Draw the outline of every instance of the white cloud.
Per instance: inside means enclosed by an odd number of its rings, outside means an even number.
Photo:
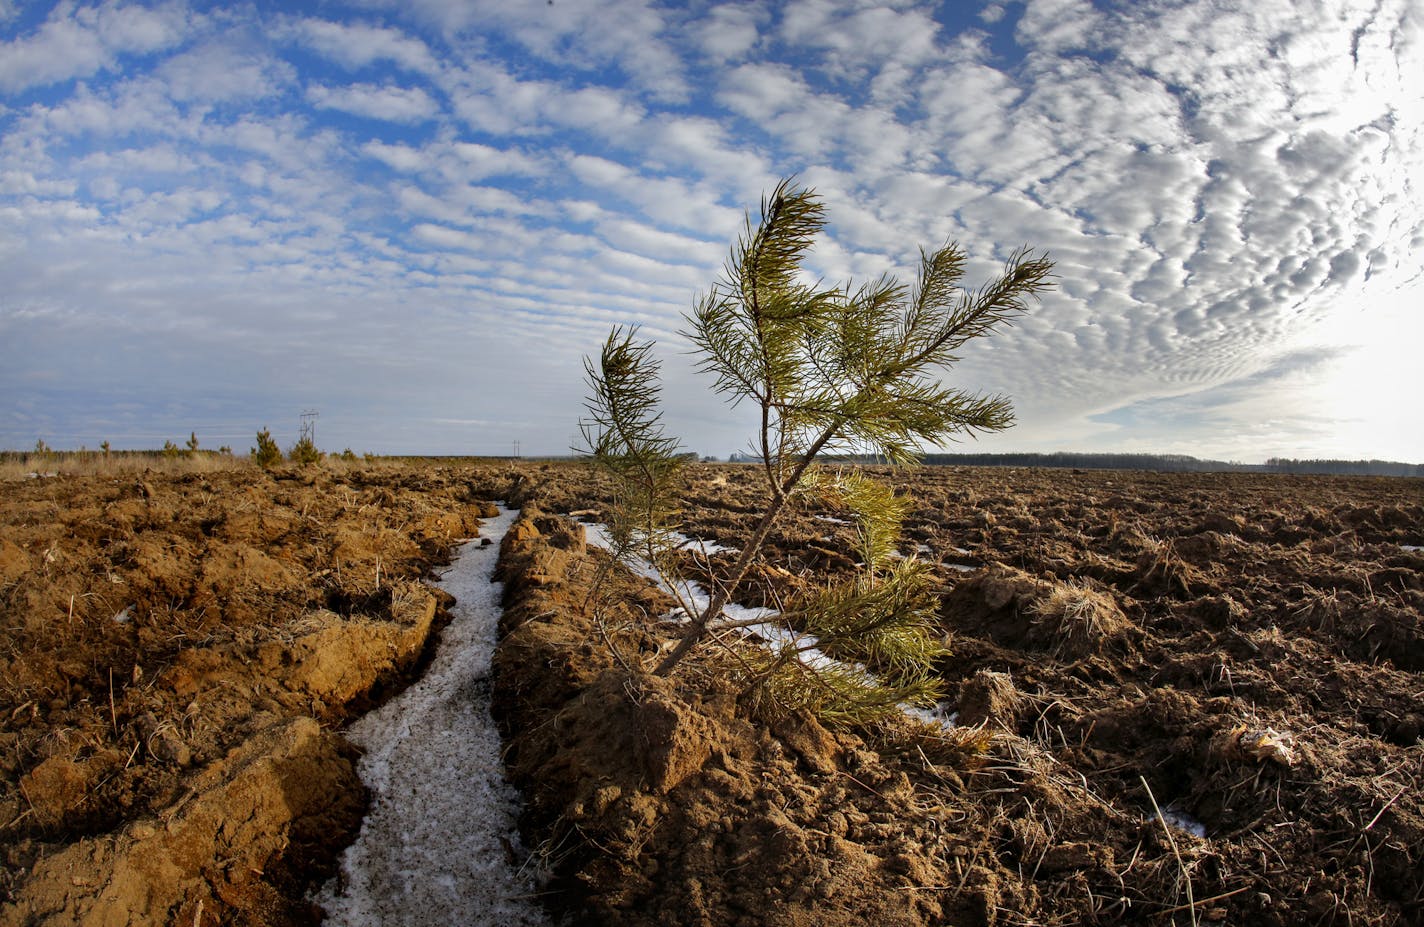
[[[881,99],[892,99],[917,67],[939,56],[938,38],[939,26],[926,10],[906,3],[863,2],[859,0],[796,0],[782,8],[781,38],[790,45],[817,50],[822,54],[820,69],[837,80],[862,82],[878,76],[883,78],[878,89]]]
[[[295,81],[296,71],[290,64],[258,50],[241,48],[223,43],[208,43],[167,59],[157,70],[173,99],[183,101],[226,102],[255,100],[274,94]]]
[[[371,141],[362,146],[361,151],[365,154],[380,161],[395,170],[412,173],[424,170],[431,166],[431,159],[421,150],[402,144],[390,144],[378,141]]]
[[[691,28],[703,52],[718,63],[740,60],[748,55],[758,43],[761,31],[770,18],[768,12],[756,5],[727,3],[713,7],[704,19]]]
[[[1252,457],[1248,442],[1318,441],[1325,426],[1286,393],[1357,365],[1298,339],[1350,313],[1373,313],[1371,294],[1424,272],[1424,129],[1419,11],[1409,1],[1091,6],[1054,0],[988,5],[970,30],[950,35],[921,3],[803,0],[782,7],[736,2],[698,7],[560,0],[551,7],[427,0],[416,5],[264,21],[243,7],[193,15],[178,7],[60,6],[0,48],[0,344],[0,389],[24,402],[29,429],[49,400],[16,387],[42,378],[39,332],[67,351],[98,351],[107,334],[198,357],[246,390],[253,378],[225,369],[213,350],[270,359],[283,391],[320,390],[358,363],[372,404],[383,387],[406,404],[540,364],[548,394],[519,390],[510,415],[438,410],[439,418],[552,422],[577,405],[579,358],[611,323],[639,322],[675,349],[679,315],[715,276],[746,210],[781,176],[796,172],[825,196],[831,224],[808,269],[831,280],[915,271],[916,247],[958,238],[971,253],[967,283],[981,284],[1021,242],[1050,250],[1061,288],[1009,332],[967,352],[953,382],[1013,394],[1025,422],[1017,434],[983,443],[1063,441],[1164,451],[1168,442]],[[694,378],[670,376],[671,407],[713,423]],[[308,376],[284,346],[307,339],[330,351]],[[723,453],[741,440],[710,427],[705,439]],[[1268,427],[1248,423],[1271,407],[1282,411]],[[1399,358],[1383,351],[1370,364],[1394,370]]]
[[[294,40],[304,43],[320,54],[349,68],[356,69],[386,60],[412,72],[432,75],[439,71],[438,61],[424,42],[396,29],[360,23],[342,23],[308,18],[289,23],[288,33]]]
[[[386,0],[383,5],[407,11],[418,20],[436,25],[453,45],[497,30],[540,60],[589,72],[612,67],[632,77],[640,95],[659,101],[682,101],[689,91],[680,57],[667,41],[668,11],[644,0],[564,0],[554,5],[511,4],[496,0],[404,0],[399,4]]]
[[[338,86],[316,85],[308,86],[306,93],[307,99],[318,108],[337,110],[370,119],[399,123],[417,123],[427,121],[434,117],[439,109],[438,105],[423,88],[362,84]]]
[[[0,90],[14,92],[78,77],[85,77],[116,65],[119,55],[148,53],[171,47],[180,41],[187,27],[186,16],[180,8],[172,4],[153,9],[131,5],[106,3],[96,7],[60,4],[36,34],[0,44]]]

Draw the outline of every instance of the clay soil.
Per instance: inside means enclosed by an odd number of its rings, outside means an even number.
[[[355,751],[335,732],[341,724],[411,678],[439,629],[443,603],[422,580],[495,509],[488,500],[510,494],[511,474],[387,467],[266,473],[244,466],[215,472],[31,479],[0,484],[0,924],[312,924],[320,915],[304,900],[311,887],[333,871],[335,856],[357,831],[366,797],[354,770]]]
[[[339,726],[412,676],[439,629],[440,601],[421,583],[498,498],[526,507],[501,552],[507,602],[494,689],[511,778],[527,797],[522,829],[552,912],[584,924],[1421,924],[1424,910],[1424,553],[1424,484],[1413,480],[945,468],[883,473],[913,499],[903,552],[935,563],[951,656],[940,667],[954,728],[906,720],[860,729],[834,729],[729,685],[725,653],[710,647],[666,681],[644,672],[677,629],[662,619],[667,603],[647,581],[613,570],[565,512],[600,518],[608,489],[581,468],[534,464],[520,468],[404,467],[262,474],[252,471],[122,480],[68,477],[6,484],[0,494],[0,764],[1,923],[312,923],[321,916],[303,900],[357,828],[363,800]],[[757,605],[854,567],[854,538],[832,510],[808,501],[781,524],[768,561],[740,597]],[[746,466],[694,469],[684,532],[736,547],[755,524],[757,471]],[[715,555],[705,572],[725,571],[729,555]]]

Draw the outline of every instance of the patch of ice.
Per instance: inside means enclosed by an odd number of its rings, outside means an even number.
[[[1406,551],[1417,552],[1424,551],[1424,546],[1412,545],[1400,545],[1401,549]]]
[[[315,897],[333,926],[399,925],[415,927],[455,924],[547,925],[547,915],[529,896],[535,891],[532,874],[516,868],[511,859],[518,851],[519,794],[503,779],[500,736],[490,715],[491,663],[500,611],[502,584],[491,581],[501,538],[518,513],[502,508],[500,516],[486,521],[481,531],[491,544],[475,541],[464,545],[438,585],[457,599],[435,657],[423,677],[400,695],[352,724],[346,735],[365,751],[357,770],[373,797],[358,839],[342,855],[340,875],[324,885]]]
[[[944,566],[963,573],[969,573],[979,569],[976,565],[953,563],[943,563]]]
[[[113,622],[122,624],[127,623],[132,618],[132,606],[126,606],[123,610],[113,616]]]
[[[812,517],[816,520],[831,524],[840,525],[852,525],[854,522],[827,515],[813,515]]]

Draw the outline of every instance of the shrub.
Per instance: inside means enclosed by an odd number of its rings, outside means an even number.
[[[256,437],[257,446],[251,449],[250,456],[253,463],[265,470],[280,463],[283,458],[282,452],[268,430],[265,428],[257,432]]]
[[[296,442],[288,452],[288,459],[300,466],[306,467],[319,462],[323,456],[322,452],[317,448],[311,438],[304,436]]]

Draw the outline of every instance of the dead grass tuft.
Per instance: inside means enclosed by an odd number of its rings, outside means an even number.
[[[1093,652],[1100,642],[1119,634],[1131,624],[1110,594],[1074,579],[1066,583],[1056,584],[1048,596],[1035,602],[1030,609],[1037,624],[1056,640],[1055,651],[1065,655],[1076,656]]]

